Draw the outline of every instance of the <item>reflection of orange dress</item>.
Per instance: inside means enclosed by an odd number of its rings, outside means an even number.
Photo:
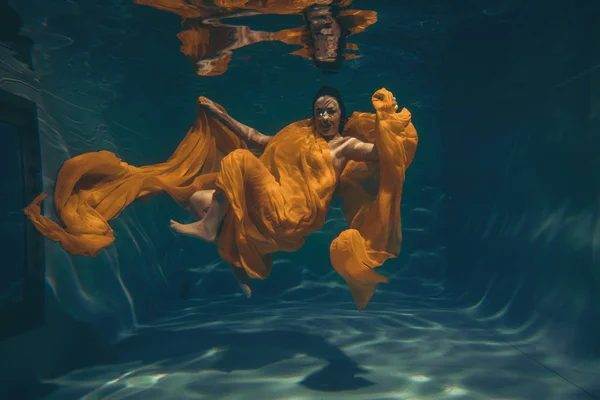
[[[282,30],[277,32],[263,32],[251,31],[248,27],[222,24],[218,19],[208,21],[199,19],[185,19],[182,24],[183,30],[177,35],[182,44],[180,48],[182,53],[189,57],[197,67],[198,74],[204,76],[214,76],[223,74],[227,70],[232,57],[232,52],[242,47],[265,41],[279,41],[288,45],[301,46],[301,48],[290,53],[310,60],[315,52],[309,27],[305,26]],[[351,36],[363,32],[370,26],[377,22],[377,12],[366,10],[343,10],[335,17],[341,26],[347,31],[347,35]],[[344,50],[358,51],[358,45],[351,43],[346,43],[345,49],[340,49],[345,59],[353,59],[360,58],[357,54],[350,53]],[[204,60],[209,62],[211,68],[204,68],[197,63]]]
[[[307,8],[318,4],[345,7],[351,4],[353,0],[333,0],[329,1],[317,0],[134,0],[135,4],[146,5],[158,9],[174,13],[179,15],[184,18],[204,18],[225,12],[227,13],[242,10],[253,10],[268,14],[294,14],[301,13]]]
[[[39,214],[43,194],[24,210],[38,230],[48,238],[59,242],[71,254],[93,256],[114,242],[114,234],[107,221],[118,216],[121,211],[135,199],[163,190],[189,211],[188,199],[196,190],[216,187],[224,191],[231,206],[225,218],[217,244],[220,256],[229,263],[242,266],[251,278],[265,279],[271,271],[271,254],[280,251],[295,251],[301,247],[306,236],[322,227],[336,186],[335,175],[327,142],[314,131],[311,120],[293,123],[274,136],[260,158],[256,158],[234,134],[200,108],[195,124],[166,163],[137,168],[123,162],[107,151],[82,154],[67,161],[59,172],[54,195],[54,206],[65,228]],[[380,163],[350,162],[342,174],[340,185],[346,215],[350,228],[339,235],[331,245],[331,260],[334,267],[347,282],[359,309],[365,308],[377,284],[388,280],[372,270],[399,253],[401,240],[400,203],[405,171],[416,152],[417,138],[408,110],[395,114],[354,113],[346,125],[345,134],[377,143]]]
[[[198,74],[204,76],[214,76],[224,74],[232,58],[232,52],[242,47],[264,41],[278,41],[291,45],[302,46],[290,54],[312,59],[314,52],[311,33],[307,25],[275,32],[255,32],[250,36],[250,29],[245,26],[228,25],[220,21],[225,18],[235,16],[240,12],[257,12],[261,14],[301,14],[307,8],[316,4],[322,4],[346,7],[351,4],[352,0],[325,1],[321,0],[135,0],[135,3],[174,13],[183,17],[183,30],[177,35],[181,42],[181,51],[195,63],[205,61],[207,65],[197,65]],[[351,10],[345,9],[336,14],[336,20],[349,36],[363,32],[370,26],[377,22],[377,12],[368,10]],[[346,48],[340,50],[345,59],[357,59],[359,55],[344,50],[358,51],[358,45],[346,42]]]

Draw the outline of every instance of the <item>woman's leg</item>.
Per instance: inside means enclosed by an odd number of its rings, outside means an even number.
[[[207,214],[199,221],[188,224],[181,224],[175,221],[171,220],[170,223],[173,230],[183,235],[197,238],[209,242],[213,242],[216,238],[219,227],[227,211],[229,205],[226,197],[224,193],[220,191],[214,193]]]
[[[204,218],[209,208],[212,201],[215,190],[199,190],[192,195],[189,200],[192,209],[200,219]]]

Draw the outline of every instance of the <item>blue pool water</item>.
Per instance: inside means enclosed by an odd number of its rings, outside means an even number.
[[[337,71],[324,72],[310,60],[290,53],[301,47],[267,39],[233,50],[226,70],[210,76],[198,75],[195,62],[181,52],[177,34],[185,28],[179,15],[123,0],[9,0],[0,4],[0,88],[36,101],[41,143],[46,216],[56,219],[51,196],[59,169],[70,156],[107,149],[134,166],[166,161],[195,120],[197,96],[206,96],[224,106],[234,118],[270,136],[292,122],[310,117],[312,96],[324,84],[339,88],[350,111],[372,112],[371,95],[380,87],[388,88],[411,113],[420,139],[416,158],[407,173],[402,200],[403,246],[400,255],[377,269],[391,281],[381,285],[365,311],[357,311],[345,281],[330,267],[329,244],[347,226],[340,201],[333,202],[325,224],[297,253],[276,253],[272,274],[265,281],[253,281],[253,297],[247,300],[213,245],[173,234],[168,220],[191,221],[191,217],[165,195],[137,201],[111,222],[117,242],[95,257],[70,256],[56,242],[45,241],[45,316],[43,326],[0,341],[0,399],[266,399],[528,399],[600,399],[600,66],[600,6],[593,0],[395,1],[353,0],[349,9],[376,11],[377,22],[347,40],[357,45],[360,58],[345,60]],[[10,128],[2,124],[4,178],[2,247],[19,254],[14,215],[21,210]],[[305,25],[302,15],[262,15],[223,18],[231,31],[276,32]],[[3,256],[0,299],[6,299],[18,273],[19,258]],[[229,44],[236,36],[230,32],[219,39]]]

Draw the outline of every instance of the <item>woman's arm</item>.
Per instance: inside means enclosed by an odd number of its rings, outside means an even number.
[[[240,138],[252,146],[257,148],[264,149],[271,139],[271,136],[265,135],[250,127],[239,122],[232,117],[221,107],[207,98],[202,98],[201,103],[210,114],[222,123]]]

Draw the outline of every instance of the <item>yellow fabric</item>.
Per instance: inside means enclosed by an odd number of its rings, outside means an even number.
[[[304,237],[321,228],[325,221],[330,201],[335,189],[335,174],[327,142],[314,131],[311,119],[292,124],[275,135],[259,159],[246,150],[237,150],[227,156],[223,161],[216,185],[226,194],[231,207],[223,227],[218,244],[221,258],[235,265],[241,265],[251,278],[265,279],[271,271],[270,254],[279,251],[294,252],[304,244]]]
[[[218,188],[223,191],[230,204],[217,241],[220,257],[233,265],[243,267],[251,278],[265,279],[269,274],[272,266],[271,254],[279,251],[294,252],[303,245],[305,237],[323,226],[331,199],[336,189],[336,178],[328,143],[314,130],[312,120],[299,121],[290,125],[273,137],[261,156],[257,159],[235,135],[200,109],[195,123],[167,163],[141,167],[128,165],[109,152],[86,153],[67,161],[59,171],[53,203],[64,228],[40,214],[41,195],[25,211],[38,230],[48,238],[59,242],[71,254],[94,256],[115,241],[108,221],[118,216],[125,207],[137,198],[164,191],[187,209],[189,197],[198,189]],[[405,171],[415,154],[417,138],[408,110],[400,112],[355,113],[346,124],[345,134],[377,144],[380,162],[350,162],[341,177],[340,189],[349,226],[331,245],[331,260],[334,268],[348,283],[358,308],[363,310],[373,294],[377,284],[388,280],[372,270],[399,253],[401,240],[400,203]]]
[[[358,309],[364,309],[373,296],[377,283],[387,283],[388,279],[372,270],[382,264],[389,258],[399,255],[402,239],[400,207],[405,172],[414,158],[418,142],[417,133],[411,121],[411,113],[404,108],[400,113],[377,112],[376,115],[365,113],[354,113],[345,127],[345,135],[356,137],[366,142],[376,143],[379,156],[379,163],[371,163],[350,161],[341,177],[340,187],[344,202],[345,217],[351,228],[341,233],[332,243],[330,249],[331,262],[335,270],[346,280]]]
[[[195,123],[169,159],[164,163],[148,166],[136,167],[123,162],[113,153],[106,151],[86,153],[67,160],[61,168],[58,175],[53,198],[55,210],[64,227],[41,215],[40,204],[46,195],[42,193],[24,211],[38,230],[49,239],[59,242],[72,255],[95,256],[101,250],[109,246],[114,240],[113,232],[107,221],[117,217],[125,207],[138,198],[163,191],[167,193],[190,212],[188,200],[196,190],[214,188],[219,164],[223,156],[235,149],[246,148],[246,144],[220,123],[207,115],[203,107],[198,107],[198,113]]]

